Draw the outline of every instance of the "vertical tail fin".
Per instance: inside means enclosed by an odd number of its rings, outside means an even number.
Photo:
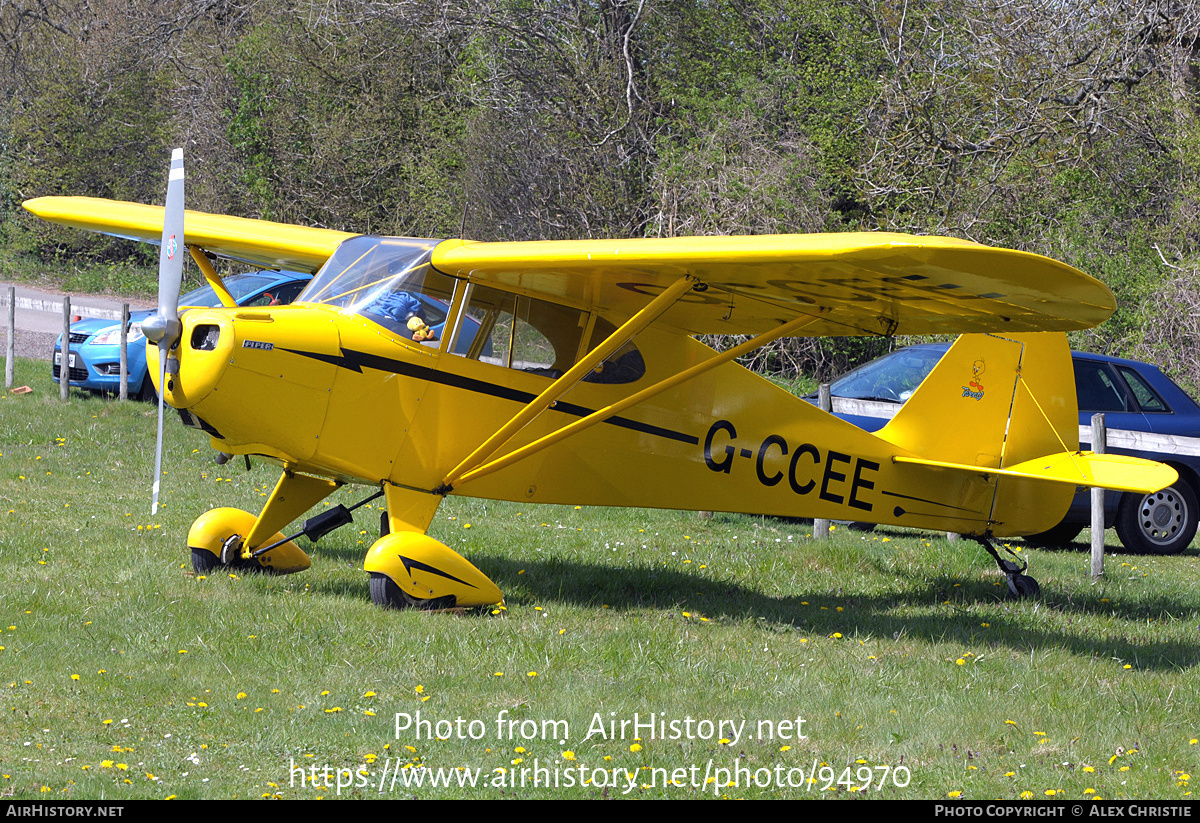
[[[1064,333],[1025,333],[1005,336],[974,334],[961,336],[898,413],[877,435],[890,443],[925,460],[1003,470],[1041,457],[1078,451],[1078,415],[1071,353]],[[1056,522],[1067,509],[1074,490],[1070,485],[1025,481],[993,475],[994,491],[990,521],[998,524],[1026,518],[1022,513],[1036,510]]]
[[[992,468],[1002,468],[1034,458],[1078,449],[1078,421],[1072,360],[1064,333],[1028,333],[1005,336],[974,334],[961,336],[891,421],[877,434],[900,448],[929,459]]]

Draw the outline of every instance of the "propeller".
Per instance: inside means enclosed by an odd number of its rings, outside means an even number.
[[[142,324],[143,335],[151,342],[157,344],[159,353],[158,418],[155,464],[152,492],[152,516],[157,513],[160,486],[163,443],[163,424],[167,366],[169,351],[180,338],[182,327],[179,317],[178,304],[182,280],[184,241],[184,172],[182,148],[175,148],[172,153],[164,217],[164,225],[160,250],[158,311]]]

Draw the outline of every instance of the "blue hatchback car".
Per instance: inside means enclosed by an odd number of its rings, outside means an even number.
[[[1106,492],[1106,525],[1115,528],[1124,547],[1141,553],[1174,554],[1182,551],[1192,542],[1200,515],[1197,493],[1200,488],[1200,406],[1157,367],[1147,363],[1076,351],[1072,353],[1079,410],[1081,448],[1090,448],[1092,414],[1104,412],[1108,451],[1167,463],[1179,471],[1179,480],[1174,486],[1152,495]],[[949,343],[928,343],[904,348],[875,359],[831,383],[833,413],[871,432],[883,427],[949,349]],[[1055,529],[1025,539],[1044,545],[1069,544],[1090,522],[1090,494],[1085,490],[1077,494],[1067,515]]]
[[[88,317],[70,326],[69,378],[71,386],[97,392],[118,393],[120,385],[120,325],[110,320]],[[298,272],[266,270],[224,277],[224,284],[239,306],[262,306],[288,304],[296,298],[311,279],[313,275]],[[130,324],[127,336],[127,394],[149,400],[155,397],[154,386],[148,374],[146,352],[140,324],[154,312],[143,310],[130,313]],[[211,286],[205,285],[182,296],[179,301],[180,307],[219,307],[220,302]],[[56,340],[53,356],[52,374],[56,384],[60,379],[62,338]]]

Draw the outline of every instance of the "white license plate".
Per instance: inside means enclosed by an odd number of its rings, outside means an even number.
[[[69,355],[69,363],[68,368],[76,368],[76,354],[72,351]],[[61,351],[56,351],[54,354],[54,364],[57,366],[61,365]]]

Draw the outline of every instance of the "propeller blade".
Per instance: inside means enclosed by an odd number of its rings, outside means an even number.
[[[158,312],[168,319],[178,319],[178,302],[182,281],[184,249],[184,168],[182,148],[175,148],[172,153],[165,208],[164,227],[160,249],[159,278],[159,295]]]
[[[164,409],[163,393],[160,388],[159,395],[154,476],[152,487],[152,517],[157,514],[159,498],[161,475],[161,468],[163,445],[163,431]],[[160,374],[159,387],[163,386],[165,381],[166,357],[160,346]]]
[[[164,225],[160,250],[158,312],[142,324],[143,333],[149,341],[157,344],[159,352],[158,417],[154,478],[152,486],[152,516],[157,514],[160,488],[167,365],[170,350],[181,335],[178,304],[182,281],[184,240],[184,179],[183,150],[177,147],[172,153],[164,217]]]

